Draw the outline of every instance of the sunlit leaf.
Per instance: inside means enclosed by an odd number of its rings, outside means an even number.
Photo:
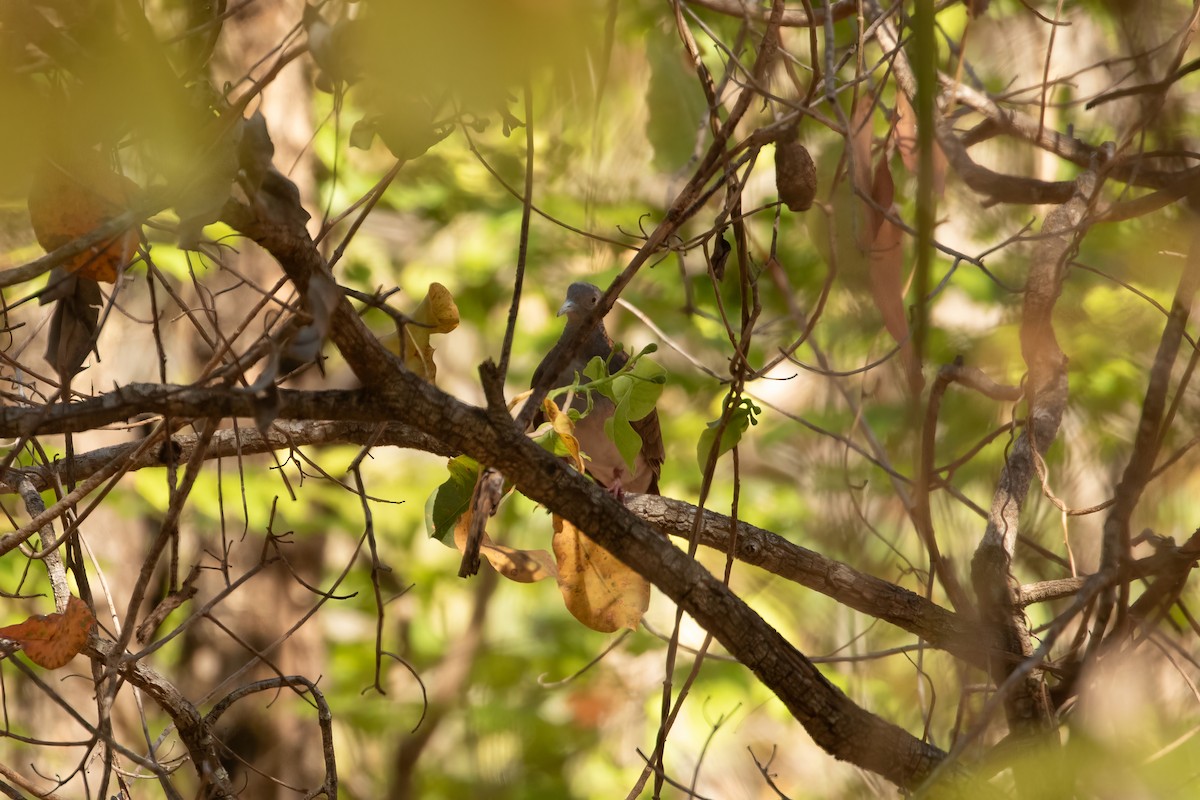
[[[588,386],[611,400],[616,406],[613,413],[604,423],[605,433],[616,445],[630,471],[634,471],[636,458],[642,447],[642,438],[630,424],[644,418],[654,410],[659,399],[666,381],[666,370],[644,355],[654,351],[651,345],[610,379],[606,365],[601,357],[594,357],[585,368],[584,375],[592,381]]]
[[[430,382],[436,382],[436,367],[433,356],[435,350],[430,344],[431,335],[448,333],[456,329],[460,321],[459,312],[452,295],[442,284],[434,282],[430,285],[425,297],[411,316],[412,322],[404,327],[399,354],[403,357],[407,367]]]
[[[0,628],[0,637],[18,642],[30,660],[35,664],[46,669],[57,669],[67,664],[83,649],[96,622],[92,611],[84,601],[73,596],[69,599],[66,612],[47,615],[35,615],[18,624]]]
[[[466,456],[458,456],[448,462],[447,467],[451,476],[431,494],[426,503],[425,512],[426,527],[429,535],[448,546],[453,546],[453,539],[456,523],[469,509],[472,496],[479,472],[479,464]]]
[[[584,625],[599,632],[612,632],[622,628],[636,629],[649,604],[650,584],[641,576],[592,541],[567,520],[553,515],[554,532],[553,547],[557,565],[558,584],[568,610]]]
[[[495,543],[485,531],[481,541],[479,552],[498,573],[515,582],[528,583],[539,581],[557,575],[557,568],[553,556],[546,550],[523,550]],[[461,553],[464,549],[472,519],[473,513],[469,511],[458,518],[454,528],[454,542]]]
[[[543,410],[547,420],[551,423],[552,429],[566,456],[570,458],[573,465],[580,471],[584,471],[584,465],[580,450],[580,445],[574,434],[574,423],[569,414],[560,411],[558,406],[547,396],[543,401]]]
[[[743,398],[729,415],[729,420],[721,434],[721,439],[717,454],[718,458],[738,444],[751,425],[757,424],[757,416],[762,410],[748,398]],[[721,419],[711,421],[701,434],[697,446],[697,461],[702,471],[706,468],[720,425]]]

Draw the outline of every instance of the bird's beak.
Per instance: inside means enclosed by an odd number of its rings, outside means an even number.
[[[577,304],[571,300],[566,300],[557,312],[557,316],[561,316],[566,315],[578,309]]]

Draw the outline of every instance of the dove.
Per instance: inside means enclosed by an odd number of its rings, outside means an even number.
[[[616,407],[611,400],[597,392],[592,394],[592,411],[575,424],[575,435],[581,448],[590,460],[586,462],[587,472],[618,499],[626,492],[658,494],[658,479],[664,459],[664,447],[657,410],[630,424],[642,439],[642,446],[636,457],[632,472],[614,443],[605,432],[605,421],[614,415]],[[589,361],[597,356],[608,362],[610,374],[616,373],[629,361],[629,355],[623,351],[613,352],[613,343],[607,334],[602,320],[595,326],[563,369],[550,379],[546,374],[546,364],[554,359],[573,339],[590,312],[600,303],[603,293],[597,286],[584,282],[575,282],[568,288],[565,301],[558,311],[558,316],[565,316],[567,321],[559,340],[534,373],[533,384],[559,388],[573,383],[576,373],[582,374]],[[587,400],[580,392],[573,400],[572,407],[581,412],[586,412]]]

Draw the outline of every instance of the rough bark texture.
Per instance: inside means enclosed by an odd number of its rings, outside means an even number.
[[[997,633],[1012,658],[993,662],[991,671],[997,686],[1004,682],[1016,662],[1030,658],[1035,650],[1023,609],[1018,605],[1019,587],[1010,572],[1019,530],[1019,519],[1031,486],[1037,480],[1043,457],[1057,437],[1067,402],[1067,360],[1058,344],[1053,327],[1053,311],[1084,218],[1095,189],[1095,177],[1086,172],[1076,182],[1075,193],[1068,202],[1053,210],[1045,221],[1027,279],[1021,331],[1022,353],[1028,369],[1026,384],[1029,411],[1028,422],[1012,448],[997,483],[985,532],[972,560],[972,577],[983,621]],[[1031,669],[1010,692],[1004,704],[1014,743],[1025,749],[1058,745],[1057,720],[1042,669]],[[1016,776],[1024,794],[1036,791],[1038,778],[1034,770],[1019,769]]]
[[[373,337],[345,299],[332,315],[331,338],[357,375],[375,390],[375,397],[390,410],[390,419],[417,426],[486,465],[500,469],[525,495],[570,520],[603,547],[644,576],[687,611],[775,693],[820,746],[834,756],[870,770],[908,789],[919,787],[943,758],[945,753],[856,705],[785,639],[710,573],[618,503],[613,497],[530,440],[514,424],[502,405],[487,411],[461,403],[408,371]],[[256,202],[256,210],[230,203],[224,218],[274,255],[303,295],[314,273],[328,274],[328,268],[312,244],[299,213],[284,200],[290,193],[278,184],[266,202]]]

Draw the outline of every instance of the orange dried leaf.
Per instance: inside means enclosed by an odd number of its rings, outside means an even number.
[[[574,424],[569,415],[560,411],[558,406],[547,396],[543,401],[544,414],[567,451],[572,463],[578,471],[583,472],[585,468],[578,440],[574,434]]]
[[[35,664],[46,669],[56,669],[67,664],[83,649],[96,622],[94,616],[86,603],[77,597],[71,596],[65,613],[33,616],[21,623],[0,628],[0,637],[18,642],[30,660]]]
[[[32,225],[39,244],[49,252],[91,232],[129,209],[130,203],[138,188],[133,181],[102,166],[93,164],[44,162],[36,172],[27,203]],[[92,246],[63,263],[64,268],[85,278],[112,283],[132,258],[139,240],[136,228],[132,227]]]
[[[556,575],[556,570],[554,560],[550,553],[544,550],[522,550],[493,542],[485,531],[479,553],[502,575],[516,582],[531,583]],[[464,551],[473,512],[468,510],[456,522],[454,533],[455,543],[460,552]]]
[[[558,566],[558,584],[568,610],[582,623],[593,630],[608,633],[624,627],[635,631],[649,604],[650,584],[641,576],[591,540],[566,520],[554,514],[553,520],[554,532],[553,547]]]

